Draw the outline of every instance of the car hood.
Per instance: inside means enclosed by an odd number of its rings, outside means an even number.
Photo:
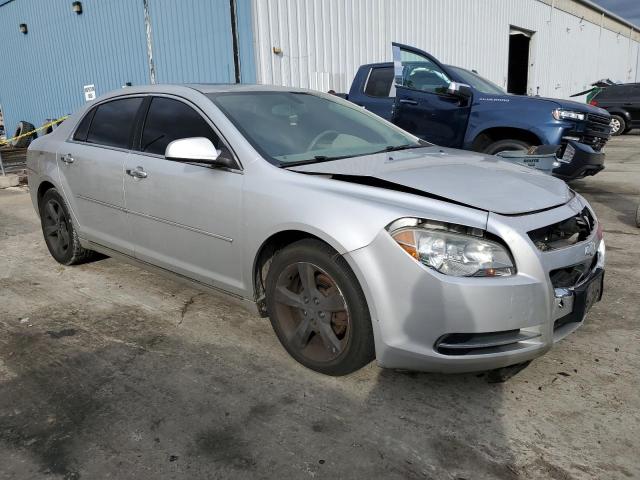
[[[548,103],[554,104],[555,108],[559,108],[586,113],[590,113],[602,115],[608,115],[607,111],[591,105],[570,100],[543,97],[537,96],[515,95],[510,94],[508,95],[497,95],[491,96],[491,100],[502,99],[511,102],[516,102],[523,105],[523,108],[530,108],[536,106],[547,108]],[[487,94],[483,97],[489,97]]]
[[[512,164],[496,157],[465,151],[436,147],[426,147],[417,149],[355,157],[292,167],[288,170],[304,173],[327,175],[334,179],[437,198],[483,210],[508,215],[528,213],[551,208],[567,203],[574,195],[563,181],[525,166]]]

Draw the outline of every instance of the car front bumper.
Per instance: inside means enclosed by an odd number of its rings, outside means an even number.
[[[399,247],[387,232],[383,231],[366,247],[347,253],[345,257],[356,273],[365,292],[372,318],[378,363],[381,367],[452,373],[489,370],[528,361],[545,353],[553,344],[579,327],[583,323],[586,285],[601,280],[604,258],[604,243],[596,228],[587,240],[561,250],[546,252],[539,251],[526,235],[527,231],[571,217],[580,211],[581,200],[575,199],[571,203],[551,211],[519,217],[507,217],[490,214],[488,230],[506,240],[515,259],[518,273],[509,277],[483,278],[446,276],[424,266],[413,259]],[[579,285],[565,289],[554,289],[549,274],[552,270],[583,262],[593,249],[586,253],[585,245],[592,243],[600,247],[597,265]]]

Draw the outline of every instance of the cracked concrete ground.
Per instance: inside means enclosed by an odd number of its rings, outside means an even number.
[[[36,215],[25,190],[0,190],[0,478],[32,479],[307,478],[554,479],[640,479],[639,291],[640,277],[640,230],[634,226],[635,209],[640,200],[640,135],[613,139],[607,147],[607,170],[573,185],[593,203],[604,225],[609,254],[604,301],[595,306],[584,326],[505,384],[488,384],[485,375],[440,375],[386,371],[373,364],[345,378],[325,377],[301,367],[284,352],[266,320],[254,317],[232,304],[112,259],[70,268],[60,266],[47,254]]]

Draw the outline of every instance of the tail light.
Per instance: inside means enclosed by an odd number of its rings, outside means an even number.
[[[589,101],[589,104],[593,106],[597,106],[598,104],[598,102],[594,99],[593,99]]]

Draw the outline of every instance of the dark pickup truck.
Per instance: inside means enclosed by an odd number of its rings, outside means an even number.
[[[553,170],[554,175],[569,180],[596,174],[604,168],[603,148],[610,136],[610,116],[607,111],[590,105],[564,100],[507,94],[503,89],[473,72],[459,67],[444,65],[427,53],[409,46],[393,43],[393,63],[377,63],[360,66],[346,98],[392,122],[419,137],[438,145],[494,154],[507,150],[524,150],[535,145],[561,145],[558,155],[560,166]]]

